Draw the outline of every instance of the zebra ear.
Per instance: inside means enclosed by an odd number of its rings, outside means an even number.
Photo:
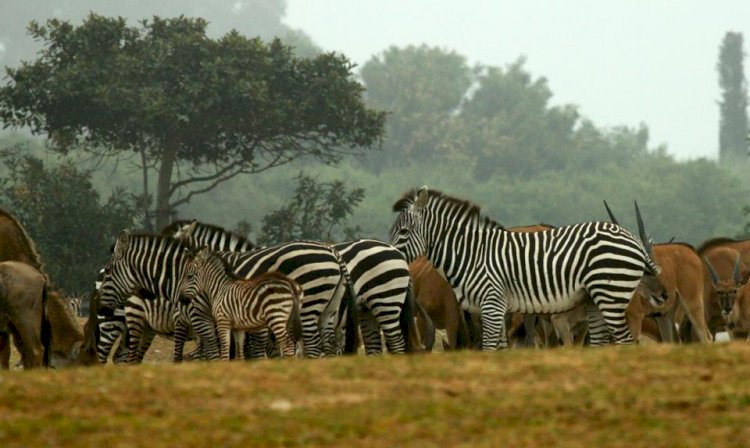
[[[124,256],[128,246],[130,238],[130,234],[127,230],[123,230],[118,236],[117,241],[113,250],[114,255],[115,259],[122,259]]]
[[[202,246],[198,252],[196,258],[197,259],[206,260],[208,257],[210,253],[208,246]]]
[[[428,188],[425,184],[419,191],[415,199],[414,206],[414,211],[419,211],[423,209],[427,205],[428,199]]]
[[[193,235],[194,232],[197,226],[198,222],[196,219],[193,219],[190,224],[186,225],[183,232],[184,236],[188,236]]]

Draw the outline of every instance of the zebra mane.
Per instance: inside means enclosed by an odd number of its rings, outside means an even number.
[[[236,274],[233,266],[229,264],[229,262],[215,252],[208,249],[205,260],[209,263],[220,266],[223,270],[225,274],[229,277],[230,281],[239,281],[244,280],[244,278]]]
[[[481,207],[473,202],[453,197],[438,190],[430,189],[428,193],[428,203],[433,203],[437,202],[448,203],[452,207],[462,214],[475,218],[487,225],[495,226],[504,229],[504,226],[498,222],[481,214]],[[414,203],[414,199],[419,192],[419,188],[414,188],[404,193],[402,197],[393,204],[393,212],[401,212],[407,210],[409,206]]]
[[[193,220],[176,220],[163,228],[159,234],[166,236],[172,236],[182,227],[191,223]]]
[[[249,248],[256,248],[257,245],[244,236],[241,235],[233,231],[228,230],[218,225],[196,221],[196,233],[203,231],[212,234],[218,233],[223,234],[232,239],[237,239],[238,245],[248,245]],[[178,220],[166,226],[162,231],[162,234],[167,235],[173,235],[183,226],[191,224],[194,220]]]
[[[155,240],[161,244],[165,244],[167,247],[176,246],[185,249],[190,256],[194,256],[199,248],[194,247],[188,242],[175,239],[170,236],[148,232],[135,232],[130,234],[131,242],[137,239],[144,239]]]
[[[707,250],[712,248],[723,244],[730,243],[738,242],[740,241],[732,238],[724,237],[716,237],[705,241],[698,247],[697,252],[700,254],[704,253]]]

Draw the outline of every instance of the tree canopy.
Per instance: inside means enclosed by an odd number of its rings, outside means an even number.
[[[0,89],[0,118],[6,126],[27,126],[35,133],[49,135],[54,150],[64,153],[75,147],[105,156],[134,153],[143,155],[144,175],[151,166],[157,170],[156,193],[156,227],[166,225],[175,207],[237,175],[258,173],[304,156],[327,163],[336,163],[346,154],[360,154],[381,143],[385,114],[366,108],[362,100],[363,86],[352,78],[352,65],[345,56],[329,53],[301,59],[277,39],[267,43],[258,38],[247,38],[234,31],[214,40],[206,36],[206,21],[184,17],[144,20],[139,27],[129,27],[123,18],[111,18],[90,14],[79,27],[65,21],[50,20],[44,25],[31,23],[31,34],[44,45],[38,59],[7,70],[10,82]]]

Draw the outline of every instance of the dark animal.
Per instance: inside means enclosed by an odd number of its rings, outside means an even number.
[[[46,312],[48,299],[46,280],[45,276],[36,269],[25,263],[13,261],[0,262],[0,366],[4,369],[9,369],[10,347],[10,337],[12,333],[14,344],[20,353],[24,369],[31,369],[44,366],[48,367],[50,363],[51,343],[51,326]]]

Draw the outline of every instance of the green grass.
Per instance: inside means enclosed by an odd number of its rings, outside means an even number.
[[[736,343],[710,346],[675,346],[647,345],[596,349],[516,350],[494,353],[450,353],[414,356],[348,357],[339,359],[217,363],[167,364],[32,372],[14,371],[0,373],[0,446],[321,446],[393,447],[514,446],[747,446],[750,436],[750,344]]]

